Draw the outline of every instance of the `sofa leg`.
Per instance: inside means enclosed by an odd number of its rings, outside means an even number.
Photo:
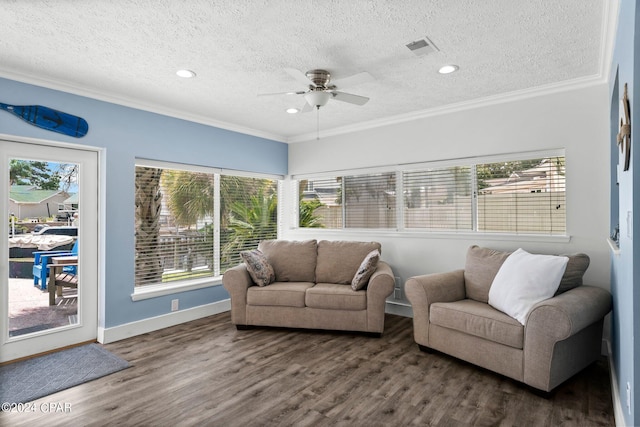
[[[236,325],[236,329],[239,330],[248,330],[252,329],[252,326],[250,325],[238,325],[240,324]]]
[[[418,346],[420,350],[421,351],[431,354],[433,353],[433,350],[430,348],[426,346],[418,344]]]

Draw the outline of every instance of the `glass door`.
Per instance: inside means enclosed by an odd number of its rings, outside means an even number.
[[[4,224],[1,234],[7,243],[0,247],[0,257],[5,260],[0,271],[0,333],[2,337],[0,350],[0,363],[83,342],[95,340],[97,333],[98,254],[98,152],[25,142],[0,140],[2,161],[0,168],[0,183],[6,191],[0,202],[0,216]]]

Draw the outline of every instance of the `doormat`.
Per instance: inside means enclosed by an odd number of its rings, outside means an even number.
[[[100,344],[88,344],[5,365],[0,367],[0,402],[17,403],[26,403],[71,387],[111,374],[129,367],[129,363],[106,350]]]

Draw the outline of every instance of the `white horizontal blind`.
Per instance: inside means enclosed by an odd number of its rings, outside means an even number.
[[[484,163],[467,159],[399,166],[394,168],[372,170],[356,175],[343,174],[339,175],[325,174],[318,177],[299,177],[299,227],[304,228],[315,227],[337,229],[357,228],[370,229],[394,229],[398,227],[398,219],[402,214],[402,231],[458,231],[521,234],[566,235],[565,158],[560,149],[547,153],[518,153],[489,157]],[[396,204],[397,192],[402,190],[402,199]],[[396,179],[402,180],[397,186]]]
[[[256,248],[260,240],[277,238],[277,180],[209,173],[196,166],[196,171],[189,171],[184,164],[179,169],[151,166],[136,166],[135,175],[135,286],[141,286],[217,276],[240,262],[239,251]]]
[[[304,228],[317,228],[340,229],[343,225],[342,181],[341,177],[329,177],[331,178],[313,179],[307,179],[299,180],[299,227]]]
[[[343,197],[345,208],[344,222],[345,228],[390,229],[396,229],[396,172],[387,172],[385,173],[347,176],[343,178]]]
[[[135,285],[140,286],[172,281],[205,277],[214,275],[213,262],[214,255],[213,220],[214,203],[213,192],[214,175],[200,172],[136,166],[136,214],[135,243],[136,247],[135,268]]]
[[[461,166],[403,172],[404,205],[403,203],[405,228],[413,229],[413,228],[429,230],[472,230],[473,225],[471,179],[471,168],[467,166]]]
[[[558,235],[566,234],[565,158],[561,156],[481,164],[476,165],[478,188],[477,207],[478,231],[494,232]]]
[[[252,178],[228,175],[222,175],[220,181],[221,215],[221,234],[220,238],[221,252],[221,273],[241,262],[239,253],[244,250],[256,249],[260,240],[277,239],[278,211],[277,206],[278,181],[271,179]]]
[[[396,228],[396,172],[391,172],[380,173],[330,177],[318,179],[308,179],[300,180],[299,224],[300,228],[328,228],[332,229],[351,228],[380,229]]]

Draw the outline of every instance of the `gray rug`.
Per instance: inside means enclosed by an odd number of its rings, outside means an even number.
[[[99,344],[89,344],[6,365],[0,367],[0,402],[21,403],[29,402],[56,392],[102,377],[129,367],[128,362],[102,348]]]

